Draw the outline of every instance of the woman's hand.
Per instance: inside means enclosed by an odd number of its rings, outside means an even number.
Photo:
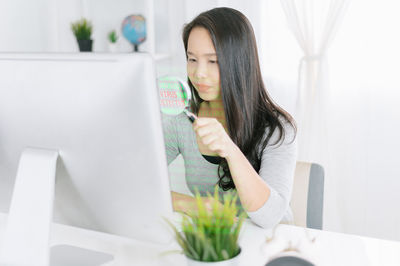
[[[221,211],[223,208],[223,204],[221,202],[217,201],[212,197],[211,198],[207,197],[202,197],[203,201],[205,204],[205,208],[208,213],[212,214],[213,212],[213,207],[216,202],[217,209]]]
[[[192,211],[197,211],[198,209],[197,205],[196,200],[194,197],[187,195],[175,192],[171,192],[173,204],[173,207],[174,211],[178,211],[186,213],[188,213]],[[215,201],[213,198],[203,197],[202,198],[203,202],[205,203],[205,207],[208,212],[212,214],[212,209]],[[223,206],[220,202],[217,202],[218,208],[222,210]]]
[[[202,117],[196,119],[193,124],[193,129],[195,130],[196,134],[201,142],[210,150],[217,153],[221,157],[226,158],[230,156],[234,152],[236,145],[231,139],[220,122],[214,118],[210,118]]]

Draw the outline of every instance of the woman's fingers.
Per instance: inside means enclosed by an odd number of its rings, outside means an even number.
[[[212,199],[208,199],[208,197],[205,201],[205,206],[207,210],[207,211],[211,213],[213,210],[213,206],[215,201],[212,197]],[[222,209],[223,207],[223,205],[219,202],[217,202],[217,208]]]
[[[219,142],[214,142],[209,145],[208,144],[208,148],[212,151],[217,152],[220,157],[225,157],[226,155],[222,146]]]
[[[209,134],[202,137],[201,138],[202,143],[206,145],[209,145],[219,140],[220,136],[218,133],[211,132],[210,134],[209,132]]]
[[[220,157],[227,157],[229,152],[233,149],[231,149],[233,143],[229,136],[226,132],[224,128],[221,123],[214,118],[198,118],[193,125],[193,127],[199,139],[203,144],[207,146],[208,149],[214,152],[217,152]]]
[[[211,134],[214,134],[218,132],[218,127],[217,127],[213,125],[209,125],[196,129],[198,130],[195,130],[198,136],[201,137],[201,138]]]
[[[202,118],[197,118],[193,124],[194,131],[200,128],[205,127],[212,125],[218,125],[219,123],[217,119],[213,118],[208,118],[200,117]]]

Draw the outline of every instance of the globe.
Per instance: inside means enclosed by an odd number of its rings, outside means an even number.
[[[138,45],[142,43],[146,40],[146,25],[145,18],[141,15],[130,15],[123,20],[121,30],[123,35],[134,47],[134,51],[138,51]]]

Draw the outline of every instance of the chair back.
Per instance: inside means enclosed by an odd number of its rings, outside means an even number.
[[[322,166],[315,163],[301,162],[297,162],[296,167],[293,187],[292,198],[290,203],[293,213],[295,225],[305,227],[316,229],[322,229],[323,221],[323,209],[324,187],[324,170]]]

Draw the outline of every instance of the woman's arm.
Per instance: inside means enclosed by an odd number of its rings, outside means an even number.
[[[161,113],[163,131],[164,141],[168,166],[179,154],[179,147],[176,117],[168,115]]]
[[[286,130],[286,136],[284,141],[281,145],[267,146],[262,153],[260,170],[257,174],[241,151],[238,149],[227,159],[230,169],[232,177],[235,183],[238,193],[250,219],[257,224],[265,228],[271,228],[280,222],[287,211],[291,197],[293,184],[294,173],[297,155],[297,149],[296,140],[292,141],[294,136],[294,130],[289,127]],[[271,142],[274,143],[278,138],[278,131],[271,136]]]
[[[184,194],[172,191],[171,193],[172,199],[173,210],[177,212],[179,211],[182,212],[186,213],[189,210],[194,210],[194,209],[196,206],[194,197]]]
[[[270,188],[267,184],[259,175],[238,147],[235,145],[233,151],[226,157],[229,167],[231,175],[233,180],[241,202],[246,211],[255,211],[265,204],[265,203],[269,198],[271,192]]]
[[[250,218],[256,223],[262,227],[269,228],[280,222],[288,207],[292,190],[294,172],[297,153],[296,142],[292,140],[294,136],[294,132],[290,126],[286,127],[286,136],[284,141],[281,145],[267,146],[264,150],[262,154],[260,171],[257,173],[242,152],[233,142],[216,119],[198,118],[194,127],[196,132],[204,143],[210,149],[217,152],[222,157],[226,158],[236,188],[242,204]],[[271,137],[270,142],[274,143],[280,134],[277,129]]]
[[[186,213],[189,211],[195,211],[199,208],[197,208],[196,199],[192,196],[172,191],[171,193],[172,199],[173,210],[177,212],[182,212]],[[211,211],[214,200],[207,197],[202,197],[202,199],[205,204],[206,210]],[[222,204],[218,202],[218,203],[222,208]]]

